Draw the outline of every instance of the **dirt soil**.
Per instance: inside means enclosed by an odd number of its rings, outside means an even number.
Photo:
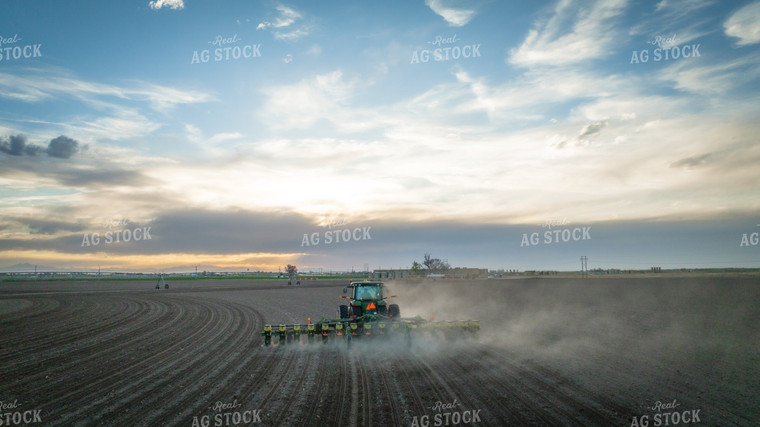
[[[548,278],[468,281],[386,282],[404,317],[418,315],[437,320],[480,319],[482,330],[477,338],[452,342],[417,335],[410,346],[397,343],[360,342],[347,349],[344,343],[264,347],[260,333],[265,323],[290,323],[335,316],[344,282],[302,281],[302,286],[287,286],[286,281],[206,280],[171,281],[168,291],[146,281],[4,282],[0,286],[0,418],[34,410],[44,426],[215,426],[230,425],[393,426],[476,425],[491,426],[574,425],[583,426],[680,425],[758,425],[760,405],[760,277],[619,278],[578,279]]]

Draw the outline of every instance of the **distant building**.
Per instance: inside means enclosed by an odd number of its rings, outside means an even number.
[[[459,279],[486,279],[488,276],[488,269],[476,268],[466,268],[458,267],[447,270],[445,274],[446,278]]]
[[[376,280],[389,279],[387,280],[412,278],[423,278],[427,277],[432,278],[459,279],[486,279],[488,276],[488,269],[474,268],[466,268],[458,267],[449,269],[444,273],[430,273],[426,270],[416,271],[409,269],[394,269],[374,270],[370,275],[371,279]]]
[[[424,272],[415,272],[409,269],[388,269],[384,270],[375,270],[370,274],[370,278],[374,280],[391,279],[402,279],[412,277],[424,277]]]

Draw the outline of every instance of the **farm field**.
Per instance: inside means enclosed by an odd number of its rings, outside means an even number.
[[[760,420],[760,349],[760,278],[748,276],[685,277],[533,278],[469,281],[385,282],[405,317],[418,315],[437,320],[480,319],[480,336],[455,342],[416,336],[410,346],[361,341],[349,349],[342,343],[264,347],[260,333],[265,323],[290,323],[335,316],[344,281],[302,281],[302,286],[288,286],[281,280],[203,280],[169,281],[170,289],[155,290],[151,281],[7,282],[0,284],[0,398],[4,414],[33,410],[45,426],[338,425],[342,426],[479,425],[606,425],[659,424],[750,425]]]

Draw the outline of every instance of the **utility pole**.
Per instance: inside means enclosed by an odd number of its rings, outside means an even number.
[[[580,258],[581,262],[581,272],[583,277],[586,277],[588,273],[587,258],[587,256],[583,256]]]

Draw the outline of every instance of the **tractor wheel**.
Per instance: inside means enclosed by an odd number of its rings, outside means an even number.
[[[390,315],[393,319],[397,319],[401,317],[400,314],[400,310],[398,305],[396,304],[390,304],[388,308]]]
[[[377,307],[377,312],[379,315],[386,316],[388,315],[388,308],[386,305],[382,305]]]
[[[351,306],[350,308],[349,306],[349,318],[353,318],[354,316],[358,316],[357,317],[362,315],[361,311],[361,307],[356,307]]]
[[[348,305],[340,305],[339,309],[340,311],[340,319],[346,319],[350,318]]]

